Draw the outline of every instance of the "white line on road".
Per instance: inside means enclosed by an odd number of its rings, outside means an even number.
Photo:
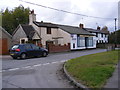
[[[16,68],[5,70],[0,71],[0,73],[3,72],[9,71],[13,71],[21,69],[32,69],[39,66],[43,66],[51,64],[60,63],[62,63],[68,60],[60,60],[62,61],[53,62],[41,64],[38,64],[30,66],[31,65],[19,68]]]
[[[41,64],[43,65],[47,65],[51,63],[44,63],[46,64]]]
[[[18,68],[12,68],[14,69],[9,69],[9,71],[12,71],[20,69]]]
[[[35,64],[37,65],[33,65],[33,67],[41,66],[43,64]]]
[[[24,68],[31,68],[33,66],[27,66],[25,67],[21,67]]]

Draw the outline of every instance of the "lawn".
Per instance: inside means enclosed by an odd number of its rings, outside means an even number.
[[[106,82],[108,78],[112,76],[112,74],[115,69],[115,67],[118,62],[118,50],[113,51],[105,52],[94,54],[83,56],[67,61],[65,65],[66,69],[71,76],[75,78],[74,79],[90,88],[102,88]]]

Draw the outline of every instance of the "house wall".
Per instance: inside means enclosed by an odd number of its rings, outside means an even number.
[[[21,27],[21,25],[13,36],[12,39],[13,44],[19,44],[20,43],[20,39],[23,38],[27,38],[26,34],[25,33]]]
[[[96,37],[96,41],[98,41],[98,43],[102,43],[101,40],[102,40],[104,44],[106,42],[107,44],[108,40],[108,36],[107,34],[105,38],[105,34],[103,34],[103,38],[101,33],[98,33],[98,37]],[[95,35],[97,34],[95,33],[91,33]]]
[[[6,38],[8,42],[8,48],[10,48],[12,44],[12,37],[11,37],[4,32],[2,32],[2,30],[0,30],[0,33],[1,33],[0,38]],[[1,36],[2,35],[2,36]]]
[[[55,42],[55,39],[52,38],[58,37],[62,37],[64,38],[59,38],[58,40],[58,44],[61,44],[62,45],[70,43],[70,34],[66,32],[61,29],[55,28],[51,28],[51,34],[47,34],[46,30],[47,32],[46,28],[47,29],[46,27],[42,27],[38,30],[41,30],[41,33],[42,43],[45,48],[46,44],[46,41],[51,41]]]
[[[4,32],[1,27],[0,29],[0,54],[8,54],[9,52],[8,51],[12,45],[12,39],[10,35],[8,33],[7,35],[7,32]]]
[[[67,44],[71,42],[71,34],[70,34],[59,28],[58,31],[58,37],[62,37],[64,38],[60,40],[62,41],[59,40],[59,41],[62,45]]]
[[[88,46],[88,47],[83,46],[83,47],[78,47],[78,41],[77,41],[78,38],[77,38],[77,34],[71,34],[71,50],[76,50],[76,49],[96,48],[96,37],[95,36],[86,36],[86,35],[80,35],[80,37],[93,37],[93,46]],[[84,40],[85,41],[85,40]],[[85,42],[84,43],[85,43]]]

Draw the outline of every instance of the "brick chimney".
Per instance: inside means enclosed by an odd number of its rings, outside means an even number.
[[[34,14],[34,10],[32,10],[31,12],[30,10],[29,17],[29,25],[32,25],[34,20],[35,22],[36,20],[36,14]]]
[[[100,30],[100,28],[101,27],[97,26],[97,30]]]
[[[82,30],[84,28],[84,24],[81,24],[80,22],[79,26]]]

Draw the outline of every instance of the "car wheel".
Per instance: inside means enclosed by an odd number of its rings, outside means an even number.
[[[46,57],[47,56],[47,52],[43,52],[43,55],[41,56]]]
[[[24,53],[22,53],[20,57],[22,59],[26,59],[26,54]]]

